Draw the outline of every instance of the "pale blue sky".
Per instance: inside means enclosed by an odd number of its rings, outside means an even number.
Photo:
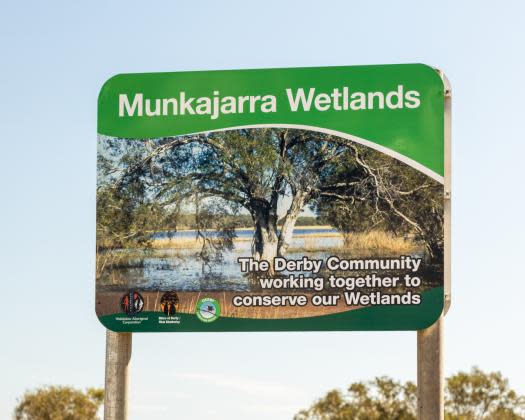
[[[525,308],[525,280],[522,266],[524,247],[523,157],[525,153],[523,129],[525,6],[521,1],[267,1],[190,1],[143,2],[131,1],[3,2],[0,14],[0,110],[2,153],[2,205],[0,209],[0,282],[0,419],[9,419],[16,399],[25,389],[47,384],[69,384],[80,387],[103,385],[105,332],[94,315],[96,103],[99,88],[106,79],[115,73],[183,70],[421,62],[443,68],[453,85],[453,304],[446,321],[446,374],[477,365],[486,370],[502,370],[516,389],[525,394],[524,332]],[[293,414],[329,389],[382,374],[414,381],[416,374],[416,333],[361,333],[135,334],[133,352],[131,418],[150,420],[210,415],[217,419],[290,419]]]

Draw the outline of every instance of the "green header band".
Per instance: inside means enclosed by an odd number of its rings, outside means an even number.
[[[444,174],[444,85],[436,70],[423,64],[391,65],[212,71],[161,73],[123,74],[112,77],[101,88],[98,103],[98,134],[115,137],[143,139],[173,136],[247,126],[301,126],[350,138],[390,154],[441,181]]]

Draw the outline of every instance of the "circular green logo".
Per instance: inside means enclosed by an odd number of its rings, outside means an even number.
[[[211,298],[203,298],[198,301],[196,307],[196,314],[199,319],[203,322],[208,323],[212,322],[219,318],[220,314],[220,306],[219,302],[215,299]]]

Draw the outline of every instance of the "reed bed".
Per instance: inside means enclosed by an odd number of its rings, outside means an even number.
[[[358,253],[365,251],[369,253],[381,252],[386,253],[409,253],[417,250],[421,247],[412,237],[406,236],[396,236],[390,233],[378,230],[368,232],[343,234],[338,232],[303,233],[294,235],[294,239],[304,239],[304,245],[300,247],[290,247],[288,252],[313,251],[330,251],[335,250],[355,251]],[[151,245],[153,249],[197,249],[202,247],[203,242],[202,238],[194,237],[173,237],[169,238],[159,238],[154,240]],[[330,246],[324,246],[320,245],[318,239],[328,238],[341,239]],[[240,236],[234,239],[234,243],[247,242],[252,242],[251,236]]]
[[[202,238],[194,237],[182,237],[184,238],[176,237],[170,238],[159,238],[152,241],[151,247],[155,249],[197,249],[202,247],[203,243]],[[252,238],[250,237],[238,237],[234,239],[234,242],[251,242]]]
[[[416,251],[421,247],[412,237],[408,236],[403,237],[394,235],[387,232],[377,230],[363,233],[354,233],[344,235],[344,242],[343,247],[348,250],[352,250],[361,251],[366,250],[367,253],[389,253],[402,254]]]
[[[192,235],[192,237],[174,237],[158,238],[152,241],[151,247],[155,249],[194,249],[202,247],[203,239]],[[319,233],[307,233],[295,234],[293,238],[300,239],[310,239],[314,240],[317,238],[333,238],[342,237],[340,233],[336,232],[323,232]],[[247,242],[252,242],[252,236],[239,236],[233,239],[234,243]],[[320,227],[315,226],[313,227],[300,227],[300,229],[313,230]],[[323,226],[320,228],[331,228],[329,227]]]

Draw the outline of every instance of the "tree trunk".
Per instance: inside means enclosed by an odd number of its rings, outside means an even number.
[[[300,191],[294,193],[291,204],[284,219],[283,225],[279,234],[277,232],[277,200],[272,201],[272,204],[258,202],[252,203],[252,215],[254,222],[254,235],[252,245],[252,257],[257,260],[263,260],[268,262],[270,266],[268,273],[274,275],[274,258],[278,256],[283,257],[293,237],[293,231],[298,217],[302,210],[309,195],[309,191]]]
[[[303,208],[309,193],[301,191],[294,194],[290,207],[284,219],[279,236],[277,251],[278,256],[284,256],[290,244],[293,237],[293,233],[296,222]]]
[[[256,229],[255,238],[255,249],[254,258],[257,260],[265,260],[272,264],[273,264],[273,260],[277,255],[278,240],[276,232],[272,232],[271,230],[263,229]]]
[[[252,257],[256,260],[261,261],[263,260],[268,262],[270,267],[268,271],[269,275],[274,273],[274,259],[277,255],[278,241],[276,222],[265,212],[257,212],[255,219],[255,224],[254,235],[252,245]]]

